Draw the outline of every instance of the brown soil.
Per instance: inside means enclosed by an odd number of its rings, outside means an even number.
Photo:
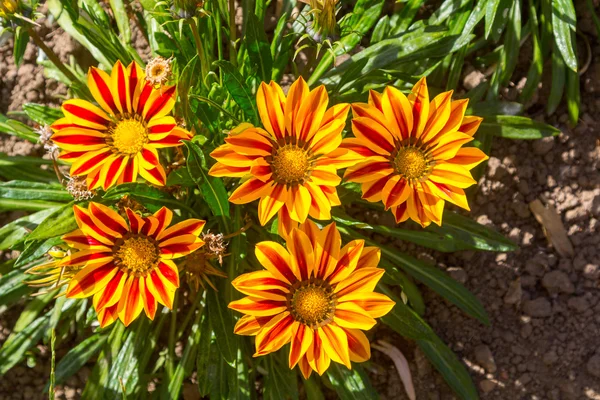
[[[471,216],[479,222],[499,230],[522,246],[517,252],[507,254],[462,252],[449,255],[428,251],[413,245],[399,242],[398,247],[436,265],[464,284],[480,299],[490,314],[491,326],[483,326],[424,287],[423,292],[427,307],[426,319],[445,342],[465,361],[483,399],[600,399],[600,289],[600,224],[600,135],[594,123],[600,118],[600,50],[593,26],[586,18],[580,22],[581,29],[590,34],[594,56],[590,66],[582,78],[582,101],[579,125],[574,129],[568,128],[566,109],[560,108],[554,116],[547,118],[542,113],[547,85],[529,108],[530,116],[558,127],[563,132],[559,137],[533,141],[495,140],[488,169],[472,202]],[[36,65],[37,50],[29,43],[23,66],[18,69],[13,65],[12,42],[0,48],[0,113],[18,110],[24,102],[36,102],[58,106],[66,91],[65,86],[42,77],[42,68]],[[402,350],[408,359],[419,399],[450,399],[454,396],[443,380],[414,345],[382,327],[376,333],[376,337],[386,339]],[[42,391],[49,374],[48,349],[40,345],[36,352],[37,364],[33,367],[19,365],[0,379],[0,399],[44,399]],[[545,198],[557,208],[576,252],[574,258],[562,258],[550,247],[541,227],[529,210],[528,203],[537,198]],[[369,371],[375,385],[385,399],[402,399],[406,397],[396,371],[387,357],[374,349]],[[65,62],[69,55],[83,52],[62,30],[42,27],[41,34]],[[57,399],[78,399],[90,369],[86,368],[57,390]],[[39,147],[3,135],[0,139],[0,152],[24,155],[40,153]],[[0,345],[5,339],[19,314],[14,312],[0,314]],[[382,214],[367,217],[389,225],[390,217]],[[143,38],[136,34],[136,44],[147,54]],[[507,90],[505,96],[510,99],[519,90],[515,87]],[[184,397],[194,399],[194,390],[184,390]],[[58,359],[68,349],[59,349]]]

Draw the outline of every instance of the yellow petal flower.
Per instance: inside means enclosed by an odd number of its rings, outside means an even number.
[[[87,209],[75,205],[74,212],[79,229],[64,236],[63,240],[71,247],[78,250],[60,261],[57,267],[70,268],[78,265],[79,271],[70,279],[66,294],[67,298],[82,298],[93,296],[93,301],[101,326],[105,326],[120,318],[126,326],[136,319],[143,309],[150,319],[154,319],[158,302],[171,309],[175,291],[180,285],[178,268],[172,259],[186,256],[201,247],[205,243],[198,237],[206,222],[194,219],[186,220],[170,227],[172,212],[164,207],[151,216],[141,217],[131,210],[126,208],[127,221],[115,211],[103,205],[91,202]]]
[[[289,357],[290,369],[298,365],[304,377],[308,378],[313,370],[320,374],[324,373],[332,361],[351,367],[350,361],[361,362],[370,358],[369,342],[362,331],[372,328],[377,323],[375,319],[388,313],[395,303],[385,295],[372,292],[385,270],[377,268],[380,253],[376,247],[364,247],[363,240],[355,240],[340,249],[341,240],[334,222],[320,231],[310,220],[292,231],[287,240],[287,249],[274,242],[262,242],[256,245],[256,256],[265,269],[241,275],[232,282],[233,286],[248,296],[230,303],[228,307],[244,314],[235,326],[235,334],[256,336],[256,357],[276,351],[286,344],[291,343]]]
[[[409,97],[393,87],[387,87],[382,94],[371,91],[368,104],[354,104],[352,126],[354,137],[345,139],[340,147],[348,151],[338,157],[340,163],[350,163],[344,175],[345,180],[362,184],[363,199],[373,202],[381,202],[395,214],[397,224],[410,218],[425,227],[432,222],[441,225],[444,206],[447,201],[469,210],[464,189],[476,183],[469,170],[488,158],[480,149],[462,146],[471,141],[482,119],[464,115],[467,105],[467,100],[451,100],[452,92],[441,93],[430,102],[426,81],[423,77],[414,87]]]
[[[337,151],[342,141],[342,133],[349,108],[348,104],[339,104],[328,109],[328,96],[324,85],[310,91],[305,81],[300,77],[290,88],[287,98],[277,83],[262,83],[257,94],[257,106],[264,129],[245,125],[231,132],[224,144],[210,154],[218,161],[209,172],[212,176],[243,177],[247,178],[232,194],[229,200],[236,204],[244,204],[260,199],[258,208],[260,221],[263,226],[277,213],[279,222],[279,233],[284,237],[288,237],[292,229],[306,220],[308,216],[318,219],[329,219],[331,207],[339,204],[335,187],[341,182],[336,170],[344,165]]]
[[[176,125],[174,117],[168,116],[174,106],[175,86],[163,86],[157,90],[146,78],[144,71],[134,62],[125,68],[119,61],[114,65],[110,75],[95,67],[90,68],[88,75],[88,86],[99,107],[85,100],[75,99],[65,101],[61,107],[65,117],[58,120],[51,126],[54,133],[51,139],[62,151],[59,158],[72,164],[70,172],[71,177],[86,176],[88,191],[101,187],[105,190],[112,186],[126,182],[134,182],[140,176],[153,184],[163,186],[166,182],[165,171],[158,158],[157,148],[181,146],[181,139],[191,139],[191,134]]]

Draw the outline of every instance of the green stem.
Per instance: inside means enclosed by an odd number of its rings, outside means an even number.
[[[59,58],[53,50],[48,47],[33,28],[29,28],[28,32],[30,36],[34,42],[46,55],[55,66],[73,83],[79,82],[79,79],[61,62]]]
[[[235,47],[237,39],[237,28],[235,22],[235,0],[229,0],[229,21],[230,35],[229,42],[230,50],[229,54],[230,58],[230,62],[235,66],[237,66],[237,52]]]
[[[201,80],[204,84],[204,79],[209,71],[210,69],[207,63],[206,57],[202,43],[199,33],[195,18],[189,18],[190,24],[197,50],[197,53],[200,60]]]
[[[223,47],[221,33],[221,16],[218,8],[214,12],[214,20],[216,32],[217,40],[217,46],[218,60],[223,60]],[[220,67],[219,70],[220,84],[223,85],[223,73]]]
[[[176,338],[177,312],[178,298],[179,300],[178,292],[176,292],[173,303],[173,308],[171,312],[171,320],[169,337],[168,348],[169,351],[166,364],[166,371],[169,382],[172,378],[174,373],[174,368],[175,352],[174,350]]]

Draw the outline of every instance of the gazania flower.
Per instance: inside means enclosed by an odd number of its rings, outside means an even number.
[[[268,85],[262,82],[257,94],[257,105],[264,128],[251,127],[240,132],[235,130],[225,139],[226,143],[213,151],[210,155],[218,161],[209,172],[212,176],[245,178],[244,182],[233,192],[229,199],[232,203],[243,204],[259,199],[258,212],[261,225],[265,225],[274,215],[278,213],[279,233],[285,237],[292,228],[305,221],[309,215],[316,219],[330,219],[330,208],[340,204],[335,188],[341,181],[336,172],[341,166],[336,159],[349,106],[345,104],[339,104],[327,109],[328,97],[325,87],[321,86],[311,91],[303,79],[299,79],[291,86],[286,99],[279,85],[273,82]]]
[[[445,200],[469,210],[464,189],[476,183],[469,171],[488,157],[480,150],[474,147],[461,147],[471,141],[482,120],[480,117],[464,116],[468,100],[451,101],[452,91],[437,95],[430,103],[426,82],[424,77],[414,87],[408,97],[394,87],[387,87],[382,94],[371,91],[368,104],[356,104],[352,105],[353,113],[352,128],[355,138],[345,139],[342,146],[355,154],[357,163],[346,170],[344,177],[348,181],[362,183],[363,198],[373,202],[382,201],[386,209],[391,209],[398,224],[410,218],[425,227],[432,222],[441,225]]]
[[[287,250],[276,242],[261,242],[256,245],[256,257],[266,269],[241,275],[232,282],[235,288],[248,296],[230,303],[229,307],[245,314],[235,326],[235,333],[242,335],[256,335],[256,357],[273,352],[290,342],[289,365],[291,369],[298,363],[304,377],[308,379],[313,369],[322,375],[332,360],[351,368],[351,361],[362,362],[370,358],[370,344],[362,330],[368,330],[376,324],[375,319],[388,313],[395,303],[386,296],[372,291],[385,271],[377,267],[381,253],[377,247],[364,247],[364,240],[354,240],[340,249],[341,238],[334,222],[320,231],[310,219],[298,228],[292,231],[287,242]]]
[[[138,317],[143,309],[150,319],[154,318],[157,308],[157,302],[171,309],[175,291],[179,286],[179,276],[177,267],[173,260],[191,253],[203,245],[203,241],[198,237],[205,223],[204,221],[193,219],[186,220],[169,227],[173,214],[170,210],[164,207],[151,216],[141,217],[130,209],[126,209],[128,223],[116,212],[101,204],[90,202],[88,209],[74,205],[75,216],[79,229],[66,235],[62,238],[69,246],[80,250],[61,260],[59,266],[82,266],[81,270],[70,280],[66,293],[67,298],[82,298],[93,296],[93,304],[102,327],[109,325],[118,318],[127,326]]]
[[[71,164],[70,176],[86,175],[89,190],[100,187],[106,189],[117,184],[136,181],[138,175],[152,184],[163,186],[166,181],[165,171],[159,161],[158,148],[181,146],[181,139],[190,139],[192,134],[177,126],[174,118],[168,115],[174,107],[175,86],[164,86],[159,90],[154,88],[152,84],[146,81],[144,71],[134,61],[126,68],[118,61],[114,66],[110,75],[99,69],[92,67],[88,74],[88,85],[93,96],[100,107],[82,99],[72,99],[63,103],[62,110],[65,115],[50,126],[55,132],[51,139],[63,150],[59,158]]]

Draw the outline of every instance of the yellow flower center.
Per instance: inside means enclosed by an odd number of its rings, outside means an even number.
[[[288,145],[283,147],[278,148],[272,158],[271,165],[275,181],[289,185],[303,182],[309,176],[309,169],[310,165],[309,156],[305,150],[293,145]]]
[[[152,78],[153,77],[158,77],[164,73],[164,67],[160,65],[156,65],[151,71]]]
[[[122,154],[131,155],[139,153],[148,141],[148,131],[145,123],[139,120],[139,117],[134,117],[132,118],[126,118],[118,121],[110,131],[110,137],[108,142],[115,151]]]
[[[129,273],[134,273],[140,275],[144,275],[156,267],[158,260],[159,253],[156,244],[148,238],[144,236],[133,236],[124,240],[115,253],[115,257],[118,264],[127,269]]]
[[[319,280],[313,280],[302,282],[299,287],[294,289],[288,302],[290,311],[295,319],[313,328],[325,325],[332,320],[335,309],[335,297],[331,288],[327,283]]]
[[[393,166],[398,173],[404,176],[407,180],[420,178],[426,174],[429,168],[429,164],[427,156],[419,149],[414,147],[404,147],[398,150],[397,154],[393,160]]]

